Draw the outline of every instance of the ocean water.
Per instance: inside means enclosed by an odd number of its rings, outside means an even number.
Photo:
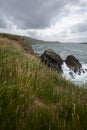
[[[53,50],[57,53],[64,59],[67,59],[65,58],[69,55],[73,55],[79,60],[82,65],[83,69],[84,67],[85,73],[80,74],[82,75],[74,74],[72,71],[73,75],[74,76],[70,76],[70,71],[68,67],[67,67],[65,63],[62,65],[62,67],[64,74],[63,72],[63,77],[67,78],[66,79],[71,81],[76,84],[83,85],[87,85],[87,44],[71,43],[58,43],[60,44],[56,43],[52,44],[53,43],[41,44],[43,43],[39,44],[41,43],[37,44],[34,44],[32,45],[35,52],[38,53],[39,53],[39,55],[43,54],[44,51],[49,48]]]

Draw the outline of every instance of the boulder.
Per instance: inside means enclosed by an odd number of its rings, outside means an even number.
[[[73,55],[69,55],[69,57],[68,55],[65,61],[65,62],[69,68],[75,72],[76,74],[78,71],[78,74],[81,74],[82,68],[82,66],[78,59],[74,56]]]
[[[61,73],[62,71],[62,67],[63,61],[61,57],[59,56],[61,55],[59,55],[52,50],[51,49],[47,49],[41,56],[40,58],[42,63],[46,64],[49,68],[51,68],[56,71]]]

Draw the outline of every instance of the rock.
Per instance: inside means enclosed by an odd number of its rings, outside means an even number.
[[[87,71],[87,69],[84,70]]]
[[[69,57],[68,55],[65,61],[65,62],[70,69],[73,70],[76,74],[78,71],[79,76],[81,74],[82,66],[78,59],[74,58],[76,57],[72,55],[69,55]]]
[[[73,72],[69,72],[69,74],[73,80],[75,78],[73,74]]]
[[[51,68],[56,71],[60,73],[62,72],[62,67],[63,61],[61,57],[59,56],[61,55],[59,55],[52,50],[51,49],[47,49],[41,56],[40,58],[42,63],[46,64],[49,68]]]

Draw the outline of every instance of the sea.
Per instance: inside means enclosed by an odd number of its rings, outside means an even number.
[[[45,50],[49,48],[50,49],[51,49],[55,52],[57,53],[65,60],[68,55],[73,55],[79,60],[82,65],[82,66],[85,71],[85,73],[81,73],[81,75],[75,74],[73,71],[73,76],[70,75],[70,70],[65,63],[62,65],[63,72],[62,76],[68,80],[78,85],[85,86],[87,86],[87,44],[75,43],[57,43],[53,42],[55,43],[46,43],[42,44],[44,43],[40,43],[34,44],[32,45],[35,52],[36,53],[40,54],[39,55],[39,56],[43,54]]]

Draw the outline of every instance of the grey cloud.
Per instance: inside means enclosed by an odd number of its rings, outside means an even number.
[[[87,27],[86,20],[85,22],[78,24],[72,27],[71,30],[72,33],[76,33],[83,32],[87,32]]]
[[[32,29],[35,31],[31,32],[30,30],[29,34],[33,36],[35,35],[36,37],[37,33],[37,29],[44,30],[42,29],[50,28],[50,26],[55,24],[58,20],[58,22],[61,21],[62,18],[64,18],[72,12],[72,10],[64,8],[68,5],[69,7],[76,6],[82,7],[80,11],[77,13],[82,13],[87,12],[86,8],[87,4],[87,2],[85,3],[86,0],[0,0],[0,29],[7,28],[8,28],[8,24],[13,23],[15,26],[16,24],[17,29],[22,30],[27,30]],[[72,34],[73,33],[82,32],[87,31],[87,26],[86,21],[82,21],[84,22],[78,25],[75,25],[70,28]],[[67,37],[68,34],[66,33],[61,35],[64,37]],[[65,32],[67,31],[65,30],[64,30]]]
[[[81,24],[80,23],[77,27],[78,32],[86,32],[87,30],[87,25],[85,24],[86,25]]]
[[[39,29],[49,27],[52,23],[53,18],[57,15],[60,14],[61,10],[65,11],[64,10],[64,6],[67,4],[74,4],[79,3],[78,1],[80,0],[72,0],[74,1],[66,0],[62,0],[64,1],[58,0],[23,0],[25,1],[17,0],[0,0],[1,2],[0,6],[2,9],[2,11],[7,18],[10,16],[12,16],[14,19],[14,24],[16,24],[18,28],[27,29],[27,28],[32,29]]]
[[[0,18],[0,28],[6,28],[6,24],[4,20]]]
[[[4,11],[4,15],[5,13],[6,17],[11,16],[14,18],[14,21],[16,25],[20,28],[26,29],[27,28],[35,29],[40,28],[38,29],[42,28],[45,28],[51,25],[51,24],[53,17],[55,17],[67,2],[67,0],[63,0],[61,3],[61,0],[54,0],[56,1],[50,0],[23,0],[25,1],[17,0],[3,0],[2,4],[2,8]]]

